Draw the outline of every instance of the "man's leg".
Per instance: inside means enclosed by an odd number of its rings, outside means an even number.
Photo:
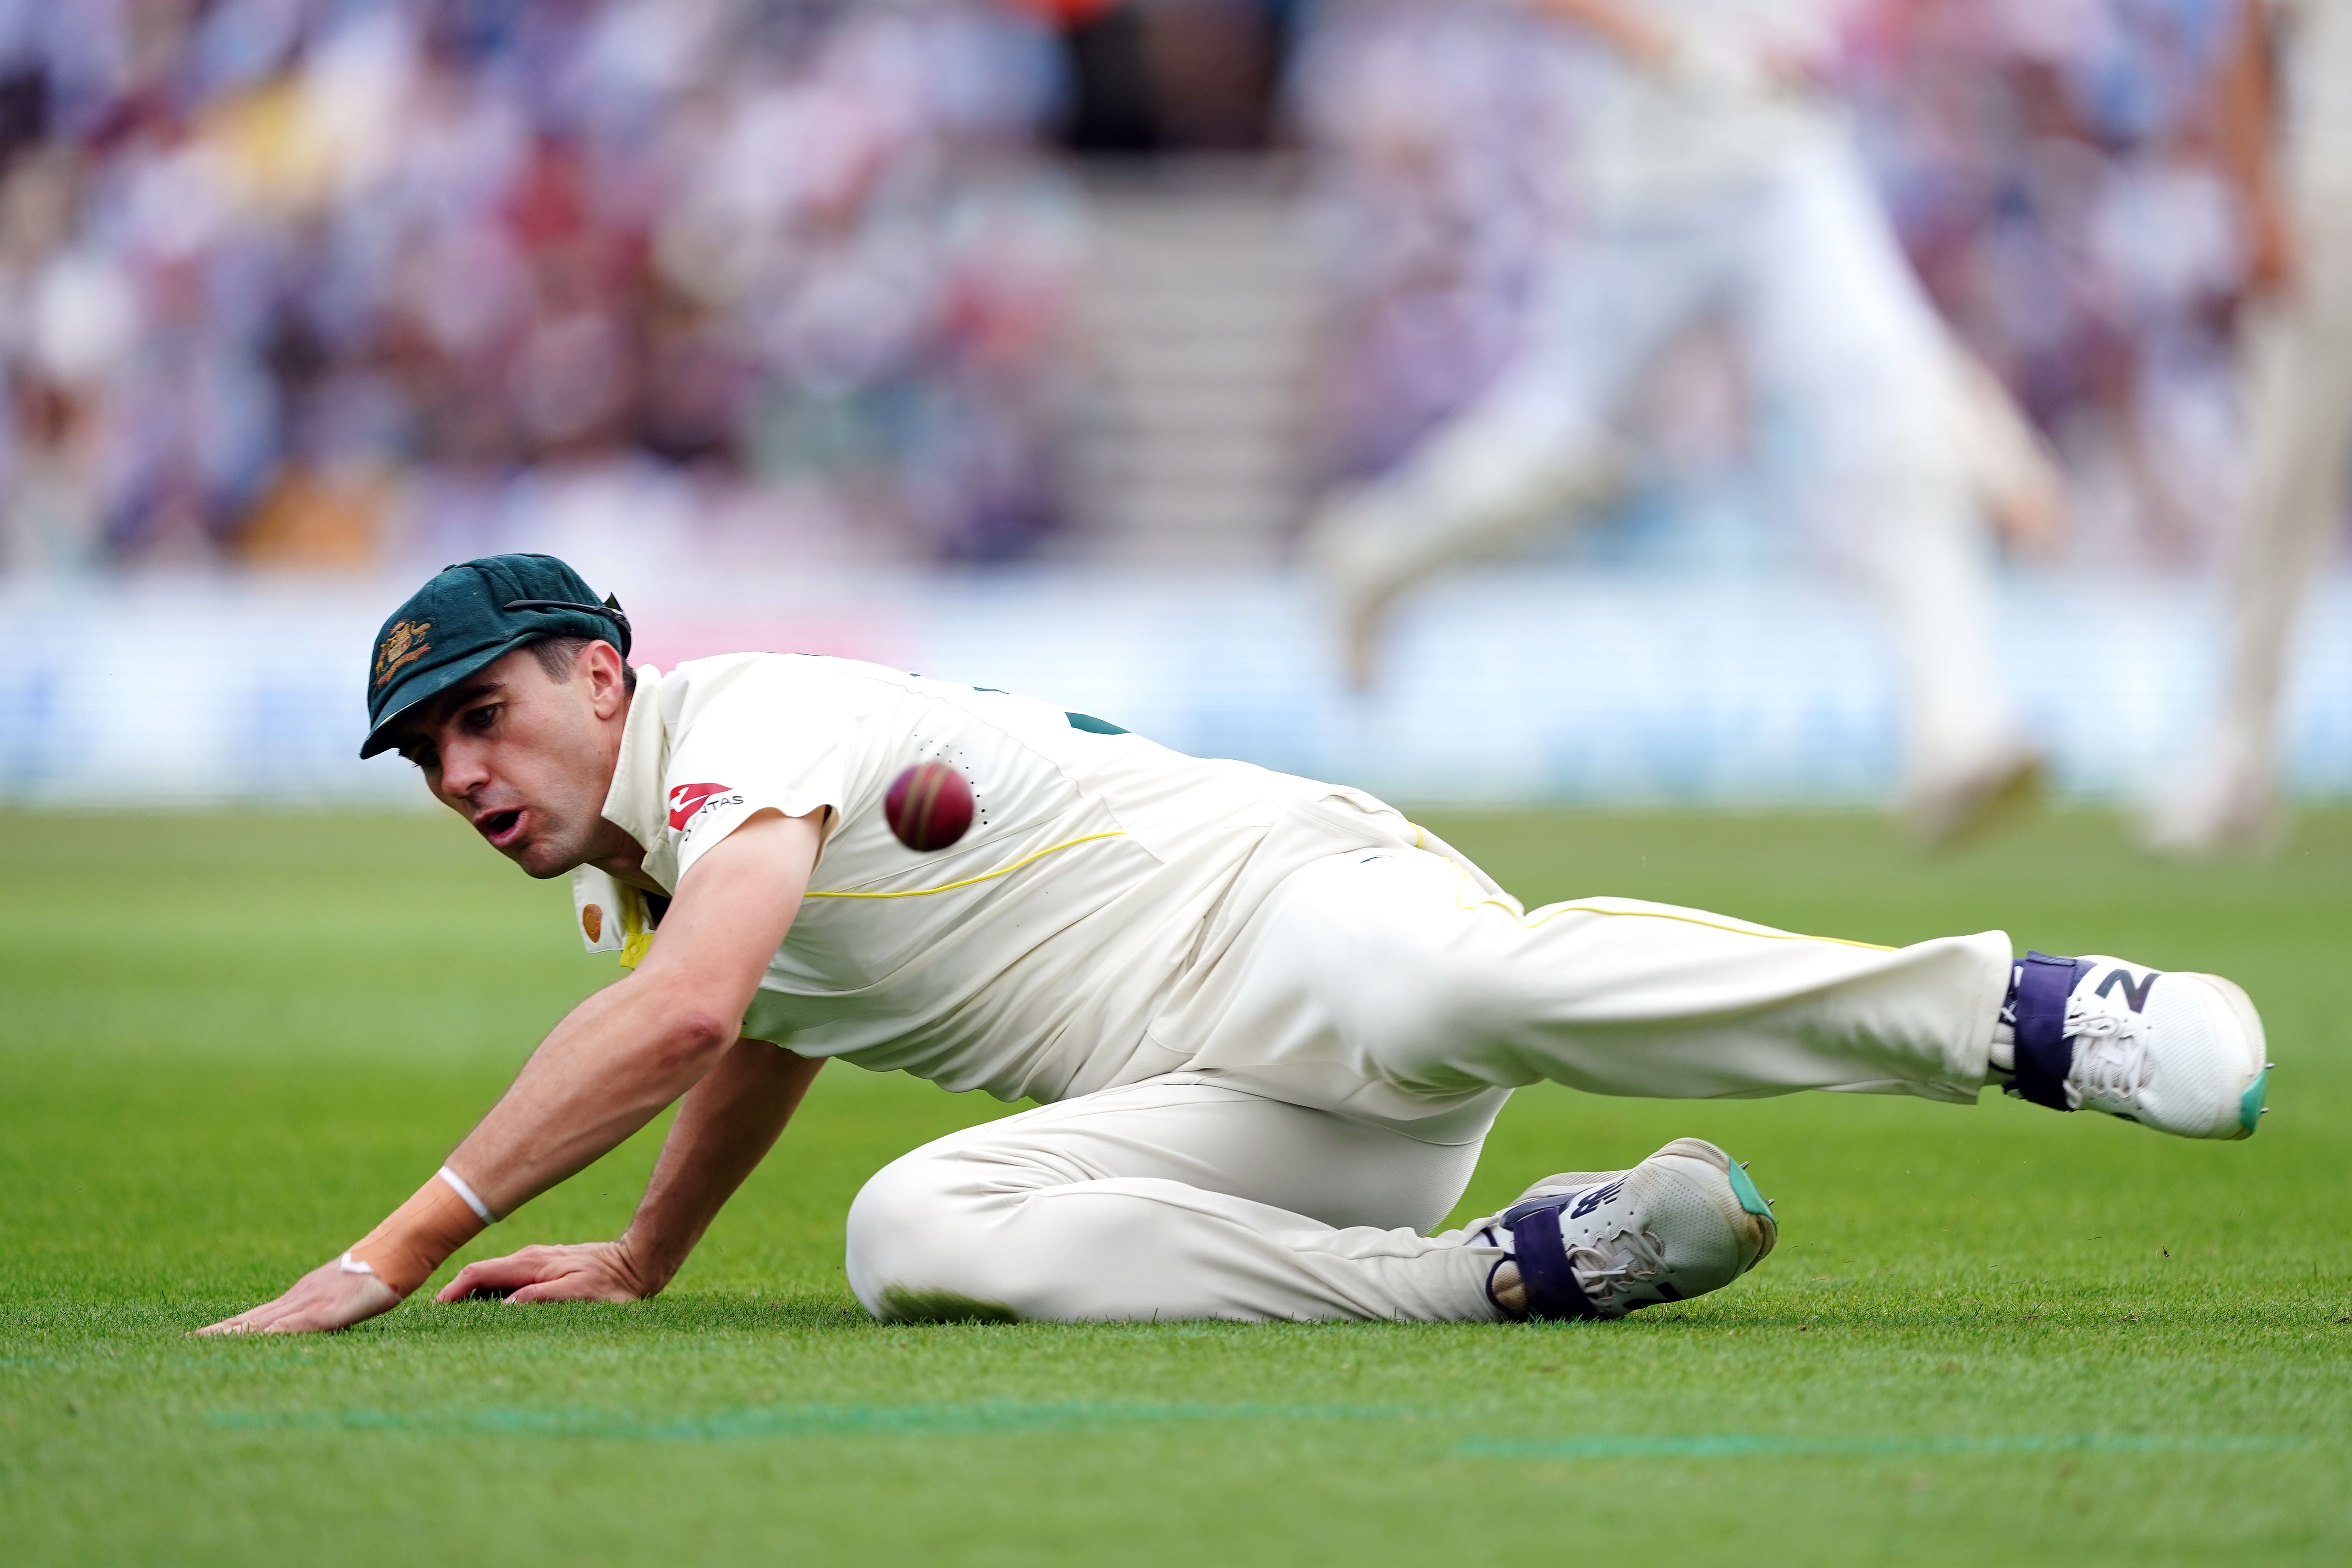
[[[1300,1101],[1403,1122],[1475,1107],[1496,1090],[1548,1079],[1598,1093],[1681,1098],[1752,1097],[1806,1089],[1907,1093],[1967,1104],[1991,1080],[2056,1109],[2099,1109],[2185,1135],[2231,1139],[2251,1133],[2261,1103],[2263,1042],[2259,1021],[2241,990],[2212,976],[2159,973],[2109,958],[2016,962],[2004,932],[1946,938],[1896,949],[1781,931],[1724,916],[1628,900],[1588,898],[1527,912],[1438,854],[1404,850],[1326,857],[1286,877],[1221,958],[1187,1014],[1198,1051],[1190,1066]]]
[[[2147,830],[2151,847],[2178,854],[2253,849],[2272,845],[2281,826],[2276,794],[2277,718],[2290,646],[2309,583],[2320,569],[2341,517],[2347,453],[2352,453],[2352,6],[2300,7],[2294,17],[2294,79],[2288,153],[2299,251],[2294,275],[2281,299],[2268,301],[2244,334],[2252,455],[2248,491],[2229,561],[2231,640],[2221,708],[2180,792],[2161,801]]]
[[[1487,1296],[1487,1279],[1506,1252],[1493,1241],[1466,1245],[1464,1232],[1423,1236],[1456,1201],[1475,1163],[1479,1143],[1432,1144],[1368,1122],[1180,1076],[1106,1090],[951,1134],[893,1163],[868,1182],[849,1212],[847,1265],[851,1286],[866,1308],[886,1320],[977,1313],[1061,1321],[1213,1318],[1277,1321],[1334,1319],[1493,1320],[1504,1315]]]
[[[1478,1143],[1434,1143],[1349,1117],[1178,1075],[1077,1099],[949,1136],[891,1163],[861,1190],[849,1215],[847,1271],[859,1300],[886,1321],[997,1316],[1053,1321],[1141,1321],[1204,1318],[1253,1321],[1612,1318],[1659,1301],[1688,1300],[1728,1283],[1768,1254],[1777,1233],[1767,1204],[1720,1149],[1680,1139],[1631,1170],[1549,1176],[1504,1213],[1437,1236],[1422,1235],[1457,1198],[1476,1158]]]
[[[2102,1109],[2198,1136],[2242,1136],[2260,1108],[2262,1034],[2243,993],[2209,976],[2156,973],[2108,959],[2014,961],[1998,931],[1889,949],[1804,936],[1672,906],[1596,898],[1527,911],[1436,853],[1400,849],[1327,856],[1289,875],[1252,916],[1162,1036],[1195,1052],[1183,1073],[1072,1100],[953,1135],[892,1163],[866,1186],[850,1213],[848,1272],[860,1301],[884,1318],[991,1314],[1054,1320],[1603,1317],[1721,1288],[1769,1253],[1776,1233],[1767,1204],[1720,1149],[1680,1139],[1631,1170],[1548,1177],[1503,1214],[1437,1237],[1418,1235],[1458,1197],[1485,1128],[1508,1088],[1548,1079],[1601,1093],[1687,1097],[1762,1096],[1804,1089],[1895,1091],[1967,1102],[2006,1059],[2020,1088],[2058,1109]]]
[[[1948,842],[1979,826],[2039,779],[2040,759],[2023,742],[1994,650],[1994,589],[1988,532],[1959,433],[1958,371],[1948,333],[1906,262],[1852,148],[1830,142],[1793,161],[1757,218],[1748,249],[1747,287],[1756,366],[1766,389],[1798,409],[1844,534],[1881,602],[1901,660],[1906,722],[1905,815],[1916,836],[1928,842]]]
[[[1400,1117],[1547,1079],[1597,1094],[1670,1098],[1747,1097],[1812,1089],[1901,1092],[1972,1102],[1983,1084],[2013,956],[2005,933],[1948,938],[1899,949],[1788,933],[1721,915],[1631,900],[1591,898],[1531,910],[1486,891],[1451,858],[1408,850],[1327,857],[1287,877],[1219,963],[1192,1016],[1205,1025],[1192,1068],[1233,1072],[1313,1104],[1342,1093],[1356,1114]]]
[[[1339,597],[1350,679],[1361,688],[1375,682],[1378,642],[1393,602],[1413,588],[1450,569],[1509,552],[1541,530],[1605,506],[1622,487],[1624,457],[1613,423],[1627,387],[1661,347],[1704,307],[1723,279],[1719,226],[1702,216],[1688,222],[1591,237],[1555,259],[1526,345],[1490,390],[1437,428],[1396,468],[1363,488],[1328,500],[1307,523],[1304,547]]]
[[[1612,1318],[1659,1301],[1687,1300],[1724,1286],[1768,1255],[1777,1233],[1767,1204],[1723,1152],[1698,1140],[1678,1140],[1631,1170],[1547,1176],[1506,1212],[1438,1236],[1421,1235],[1456,1200],[1476,1158],[1478,1142],[1436,1143],[1363,1121],[1181,1074],[1075,1100],[952,1135],[895,1162],[866,1184],[850,1211],[847,1267],[853,1290],[879,1318],[903,1320],[1000,1316],[1053,1321],[1126,1321],[1200,1318],[1253,1321]]]

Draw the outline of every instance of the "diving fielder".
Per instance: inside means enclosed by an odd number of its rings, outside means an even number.
[[[1709,1142],[1681,1138],[1629,1170],[1551,1175],[1501,1214],[1438,1235],[1509,1091],[1542,1079],[1616,1096],[1765,1096],[1805,1089],[1905,1093],[1965,1105],[1990,1082],[2059,1110],[2101,1110],[2187,1137],[2242,1138],[2256,1126],[2266,1064],[2257,1014],[2230,982],[2100,958],[2015,957],[1998,931],[1896,948],[1796,934],[1687,909],[1598,897],[1528,910],[1458,853],[1364,793],[1171,751],[1033,700],[845,659],[745,653],[631,671],[627,620],[553,558],[507,554],[440,573],[386,622],[371,666],[369,755],[396,748],[490,846],[538,879],[572,875],[583,937],[623,946],[635,972],[576,1006],[437,1173],[368,1237],[219,1331],[333,1330],[390,1310],[484,1227],[593,1162],[683,1096],[642,1204],[618,1241],[526,1249],[460,1270],[440,1299],[510,1289],[514,1300],[642,1299],[664,1288],[730,1194],[772,1146],[817,1068],[833,1057],[1040,1106],[920,1147],[872,1177],[848,1215],[846,1271],[858,1300],[882,1319],[987,1314],[1045,1320],[1602,1319],[1721,1289],[1770,1251],[1771,1210],[1739,1166]],[[964,773],[978,801],[971,829],[947,849],[910,851],[885,827],[884,794],[908,764],[939,759]]]

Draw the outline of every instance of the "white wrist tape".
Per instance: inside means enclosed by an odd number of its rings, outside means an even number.
[[[467,1205],[486,1226],[497,1223],[499,1218],[464,1179],[445,1164],[436,1173]]]
[[[461,1181],[445,1170],[446,1180],[428,1179],[416,1193],[350,1249],[343,1268],[348,1272],[369,1271],[404,1298],[422,1285],[440,1264],[484,1229],[478,1197],[467,1191]]]

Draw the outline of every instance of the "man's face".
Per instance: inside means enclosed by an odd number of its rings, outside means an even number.
[[[551,679],[530,648],[509,653],[420,709],[400,730],[399,750],[418,767],[435,796],[465,817],[489,844],[536,879],[561,876],[593,857],[616,832],[600,816],[615,763],[627,701],[619,654],[606,643],[593,643],[580,651],[568,679]]]

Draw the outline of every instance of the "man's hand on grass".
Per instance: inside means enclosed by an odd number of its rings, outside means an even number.
[[[341,1330],[386,1311],[400,1303],[403,1297],[373,1273],[348,1270],[340,1258],[311,1270],[278,1299],[195,1331],[205,1334],[264,1332],[290,1333]]]
[[[646,1279],[625,1242],[609,1242],[559,1246],[531,1246],[509,1256],[468,1264],[437,1296],[442,1302],[461,1301],[478,1290],[502,1293],[510,1303],[576,1300],[623,1302],[640,1300],[657,1293],[660,1284]]]

